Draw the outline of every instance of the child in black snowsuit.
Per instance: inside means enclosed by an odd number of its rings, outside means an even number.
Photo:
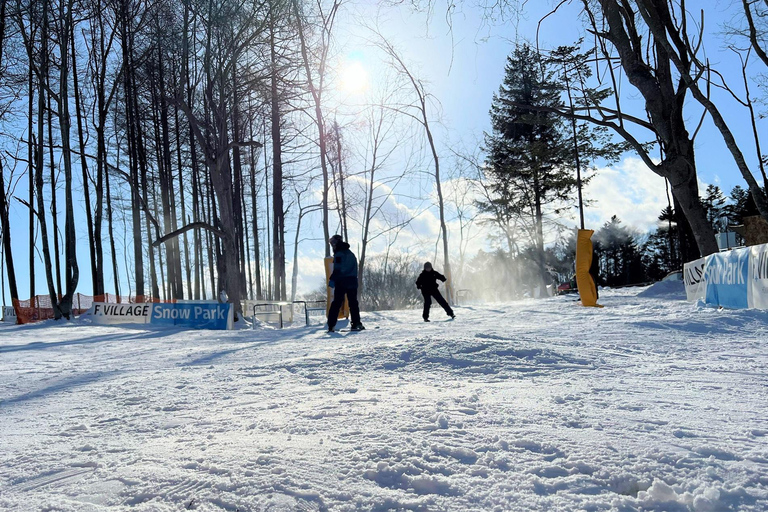
[[[445,282],[446,277],[434,270],[430,262],[424,263],[424,270],[419,276],[416,282],[417,288],[421,290],[424,300],[423,318],[425,322],[429,322],[429,314],[432,301],[432,296],[445,311],[450,318],[455,318],[454,312],[439,291],[437,280]]]

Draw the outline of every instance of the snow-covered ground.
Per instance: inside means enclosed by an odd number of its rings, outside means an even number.
[[[184,510],[215,511],[357,511],[413,510],[430,511],[764,511],[768,509],[768,312],[715,310],[679,300],[680,289],[666,288],[607,290],[600,295],[604,309],[584,309],[570,297],[456,308],[457,320],[448,323],[438,309],[431,324],[421,322],[419,311],[363,312],[366,332],[328,335],[317,326],[301,328],[187,332],[89,325],[85,322],[0,327],[0,509],[18,511]]]

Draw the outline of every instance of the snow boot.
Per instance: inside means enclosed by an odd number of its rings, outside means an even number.
[[[426,319],[425,317],[424,322],[430,322],[430,321],[427,317]]]
[[[366,329],[362,323],[358,323],[356,324],[352,324],[350,328],[351,331],[361,331]]]

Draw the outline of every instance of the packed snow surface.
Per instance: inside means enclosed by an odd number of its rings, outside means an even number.
[[[456,321],[443,321],[442,310],[433,309],[433,323],[421,323],[420,311],[363,312],[366,332],[329,335],[320,326],[228,331],[185,331],[90,325],[84,321],[0,328],[0,511],[179,511],[390,511],[768,511],[768,316],[767,312],[716,310],[669,298],[667,292],[640,298],[637,288],[601,292],[602,309],[583,308],[571,297],[458,307]]]

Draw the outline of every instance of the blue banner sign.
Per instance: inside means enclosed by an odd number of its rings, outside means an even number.
[[[165,304],[153,304],[150,323],[154,325],[175,326],[197,329],[213,329],[220,330],[231,329],[233,324],[233,313],[232,304],[226,303],[174,303]]]
[[[713,254],[707,257],[705,270],[706,292],[705,303],[718,305],[728,308],[736,309],[749,307],[748,298],[749,249],[738,249],[725,252]]]

